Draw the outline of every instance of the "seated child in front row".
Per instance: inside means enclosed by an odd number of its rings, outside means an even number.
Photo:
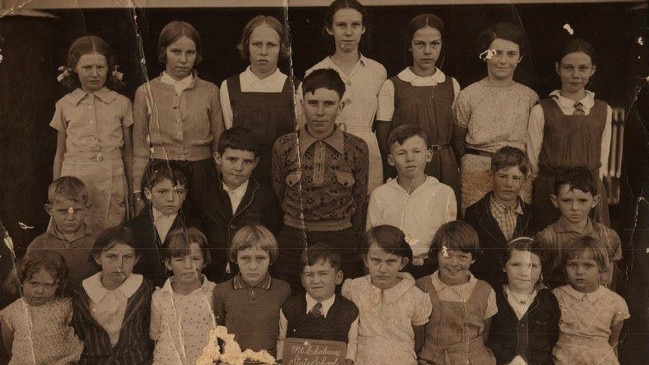
[[[132,232],[127,227],[113,227],[104,230],[93,246],[89,259],[96,263],[101,271],[83,281],[82,286],[75,290],[73,300],[73,326],[77,334],[85,344],[79,365],[116,364],[129,364],[146,365],[151,363],[151,345],[148,334],[149,330],[150,305],[153,288],[151,283],[141,275],[131,273],[140,256],[140,248],[136,244]]]
[[[541,283],[542,259],[542,252],[537,242],[528,237],[519,237],[509,242],[506,251],[504,266],[507,282],[496,290],[496,298],[499,311],[492,319],[487,345],[493,351],[498,364],[519,365],[553,365],[551,352],[558,339],[560,311],[556,297]]]
[[[67,283],[67,269],[65,260],[61,255],[53,251],[39,250],[24,256],[18,265],[17,274],[22,290],[23,296],[5,308],[0,313],[2,332],[2,339],[11,358],[9,365],[34,364],[66,365],[75,364],[79,359],[84,345],[75,334],[70,324],[72,317],[72,307],[70,298],[62,296]]]
[[[342,283],[341,258],[340,254],[322,243],[316,243],[304,250],[302,255],[303,271],[300,277],[307,294],[298,294],[288,299],[282,307],[280,314],[280,328],[277,345],[277,360],[282,361],[284,340],[288,337],[336,341],[347,343],[346,365],[354,364],[357,346],[359,310],[355,304],[343,296],[335,294],[336,286]]]
[[[162,247],[169,232],[181,228],[199,224],[196,219],[183,213],[182,206],[186,198],[188,182],[181,168],[174,162],[158,160],[153,160],[146,168],[142,182],[142,188],[147,204],[141,211],[139,215],[126,222],[125,226],[131,229],[136,240],[142,248],[140,258],[135,266],[135,270],[154,283],[155,287],[161,287],[165,282],[168,276],[161,252]]]
[[[405,233],[414,255],[410,272],[416,279],[430,274],[435,270],[427,251],[438,228],[443,224],[456,219],[457,211],[456,197],[451,187],[442,183],[434,177],[425,175],[426,164],[431,161],[433,152],[428,148],[426,134],[418,126],[407,124],[395,128],[390,134],[388,139],[390,152],[387,158],[390,165],[396,167],[398,176],[375,189],[370,196],[366,225],[368,229],[376,225],[388,224],[399,228]]]
[[[597,193],[597,182],[595,177],[587,168],[575,168],[564,171],[557,176],[554,185],[554,193],[551,197],[552,203],[562,212],[559,220],[542,230],[537,237],[547,255],[548,264],[544,269],[544,275],[550,288],[554,288],[567,284],[562,263],[565,250],[570,248],[567,241],[583,236],[593,237],[601,241],[608,252],[608,258],[611,264],[607,266],[607,270],[602,272],[601,284],[615,290],[615,281],[616,262],[622,258],[621,241],[616,232],[603,224],[598,223],[589,217],[590,211],[600,203],[600,197]]]
[[[431,275],[417,280],[417,286],[430,296],[433,308],[431,317],[425,328],[425,339],[423,347],[419,353],[420,364],[467,364],[496,365],[496,360],[490,349],[485,346],[492,318],[498,311],[494,290],[488,283],[477,279],[470,273],[469,268],[480,254],[480,248],[477,234],[471,226],[461,221],[453,221],[444,225],[437,231],[430,249],[429,257],[437,257],[439,269]]]
[[[529,174],[530,165],[525,152],[515,147],[505,146],[496,151],[492,157],[489,176],[492,182],[492,190],[476,203],[466,208],[464,221],[472,226],[478,234],[480,244],[483,254],[475,258],[475,262],[471,267],[471,271],[477,278],[489,282],[495,290],[499,290],[501,285],[502,269],[501,262],[505,259],[508,241],[521,236],[533,236],[538,232],[533,220],[532,207],[523,201],[519,194]]]
[[[229,333],[234,335],[242,350],[250,349],[254,351],[266,350],[275,357],[277,340],[279,329],[279,315],[280,309],[291,293],[290,286],[285,282],[271,277],[268,271],[270,265],[277,259],[278,253],[277,243],[273,235],[267,228],[257,225],[249,225],[241,228],[234,236],[228,250],[228,258],[239,266],[239,273],[232,279],[218,284],[214,290],[213,305],[216,323],[227,328]]]
[[[205,232],[209,242],[213,262],[205,268],[205,273],[209,279],[218,283],[230,278],[239,271],[235,264],[231,262],[229,272],[225,269],[228,265],[227,246],[238,229],[248,224],[261,224],[275,234],[279,228],[281,215],[277,212],[279,208],[272,204],[275,199],[269,185],[261,184],[253,175],[260,158],[260,146],[253,132],[243,127],[234,127],[223,132],[219,139],[216,162],[220,169],[218,186],[205,194],[202,201],[205,206],[203,219],[206,227]]]
[[[355,363],[359,365],[413,365],[417,364],[417,352],[423,340],[423,331],[431,312],[431,305],[428,296],[415,286],[415,281],[409,273],[401,271],[412,261],[412,252],[403,232],[394,226],[382,225],[371,228],[366,235],[366,244],[363,249],[362,257],[370,275],[354,279],[347,279],[342,286],[342,294],[356,304],[360,311],[356,358]]]
[[[565,250],[564,267],[569,285],[553,289],[561,310],[560,331],[559,339],[553,351],[554,364],[559,365],[587,364],[608,365],[618,365],[617,346],[624,320],[630,317],[628,306],[622,297],[600,284],[603,273],[609,271],[609,253],[606,246],[595,238],[584,236],[571,241]]]
[[[155,291],[152,296],[151,311],[150,338],[156,342],[154,352],[154,364],[163,365],[194,365],[207,343],[209,330],[216,328],[216,324],[211,306],[213,293],[216,284],[208,280],[202,273],[203,268],[211,261],[205,237],[197,228],[177,229],[169,233],[162,249],[165,267],[175,275],[168,279],[162,288]]]
[[[45,206],[45,210],[51,217],[52,223],[46,232],[35,238],[29,245],[27,249],[27,254],[42,250],[55,251],[65,258],[68,268],[68,279],[66,287],[72,290],[81,284],[82,280],[95,273],[97,268],[88,260],[88,256],[100,231],[94,229],[87,225],[84,221],[91,204],[89,197],[88,189],[80,179],[70,176],[62,176],[51,183],[48,188],[48,202]]]

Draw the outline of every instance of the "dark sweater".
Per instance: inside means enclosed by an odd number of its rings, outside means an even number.
[[[498,223],[491,213],[490,206],[490,200],[494,193],[491,191],[480,200],[466,209],[464,220],[475,229],[479,237],[480,247],[483,251],[482,255],[476,258],[475,262],[471,267],[471,271],[477,278],[489,282],[497,293],[504,282],[504,276],[502,270],[502,262],[506,255],[506,249],[508,241],[500,229]],[[519,203],[522,208],[523,214],[518,216],[516,226],[512,238],[523,236],[533,237],[537,232],[536,226],[532,223],[533,221],[531,206],[519,198]]]
[[[345,298],[340,295],[336,295],[334,303],[330,308],[326,316],[317,317],[310,315],[306,312],[306,298],[305,294],[300,294],[289,298],[283,306],[282,310],[287,320],[287,338],[302,338],[320,340],[338,341],[348,343],[348,335],[350,327],[354,321],[359,315],[359,311],[356,305],[351,301]]]
[[[558,339],[559,331],[560,310],[556,297],[547,289],[541,289],[523,317],[519,320],[510,304],[505,297],[503,287],[496,291],[498,312],[492,319],[487,345],[493,352],[497,360],[497,364],[508,364],[516,355],[520,355],[529,365],[553,365],[552,350]]]

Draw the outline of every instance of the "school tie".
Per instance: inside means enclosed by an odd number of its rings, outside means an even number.
[[[584,112],[583,104],[580,102],[576,102],[574,105],[575,110],[573,114],[574,115],[585,115],[585,110]]]
[[[319,301],[318,303],[316,303],[310,311],[309,314],[315,317],[322,317],[323,315],[321,311],[322,305]]]

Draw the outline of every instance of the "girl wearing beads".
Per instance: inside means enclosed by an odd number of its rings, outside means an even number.
[[[92,206],[87,223],[97,227],[108,227],[121,224],[127,216],[132,155],[131,127],[133,123],[132,114],[132,105],[129,99],[113,90],[120,86],[121,73],[110,72],[117,69],[111,47],[101,38],[92,35],[78,38],[70,46],[67,56],[67,66],[58,79],[66,86],[74,90],[58,101],[50,126],[57,130],[57,146],[53,169],[53,179],[68,175],[78,177],[88,188]]]
[[[229,129],[235,126],[241,126],[250,129],[260,143],[260,160],[254,173],[260,183],[270,185],[271,152],[274,141],[280,136],[295,131],[294,98],[295,80],[278,70],[278,61],[289,58],[290,51],[284,27],[277,19],[271,16],[259,15],[248,22],[245,27],[238,48],[242,58],[250,63],[249,67],[241,74],[230,77],[221,84],[220,93],[225,128]]]
[[[184,207],[187,214],[199,215],[201,207],[200,197],[207,190],[215,187],[217,183],[216,165],[213,158],[217,150],[217,140],[223,125],[218,86],[198,78],[194,67],[202,61],[201,54],[202,50],[200,36],[193,26],[186,22],[174,21],[163,27],[158,40],[158,60],[165,64],[165,69],[160,76],[140,86],[135,93],[133,143],[134,147],[133,176],[134,196],[138,213],[144,206],[144,202],[141,198],[141,184],[143,175],[149,159],[160,160],[172,160],[179,164],[188,180],[187,197]]]
[[[585,89],[596,70],[596,55],[593,46],[579,37],[568,41],[555,65],[555,69],[561,80],[561,90],[556,90],[550,93],[550,98],[544,99],[532,109],[528,129],[528,153],[534,177],[532,204],[540,230],[559,219],[560,213],[553,205],[550,199],[557,174],[563,170],[578,167],[587,167],[598,178],[597,194],[601,196],[599,205],[593,210],[595,220],[610,227],[607,197],[601,178],[607,174],[611,139],[612,115],[611,107],[605,102],[595,99],[595,94]]]
[[[529,237],[520,237],[508,242],[503,270],[506,274],[507,282],[501,287],[496,289],[496,299],[499,310],[492,320],[487,346],[493,351],[498,364],[519,365],[553,365],[551,351],[558,339],[560,311],[556,297],[541,283],[542,261],[542,252],[538,243]]]
[[[559,339],[553,351],[555,365],[580,364],[619,365],[617,354],[617,345],[624,321],[630,317],[628,306],[622,297],[600,284],[601,273],[608,271],[610,263],[606,247],[596,238],[583,236],[569,242],[564,257],[565,271],[569,284],[553,290],[561,310],[561,318],[559,324]]]
[[[3,341],[11,358],[9,365],[30,364],[74,365],[79,359],[84,345],[75,334],[70,324],[72,317],[72,307],[70,297],[61,297],[66,288],[68,271],[64,258],[59,254],[52,251],[42,250],[33,252],[25,256],[20,262],[17,269],[17,275],[21,284],[23,297],[17,300],[0,312]]]
[[[442,50],[442,40],[445,29],[443,21],[433,14],[421,14],[411,19],[406,28],[407,48],[413,64],[386,81],[381,88],[377,113],[377,138],[384,157],[389,154],[388,138],[390,131],[401,125],[411,123],[422,129],[428,137],[427,145],[433,152],[433,160],[426,165],[426,175],[432,176],[454,189],[456,196],[460,196],[459,170],[455,155],[451,146],[451,140],[453,129],[452,105],[460,90],[460,86],[454,78],[446,76],[436,65]],[[392,172],[391,177],[397,176]]]
[[[345,106],[337,119],[337,123],[347,132],[363,139],[367,144],[369,151],[369,162],[368,195],[378,186],[383,183],[383,176],[381,155],[377,140],[372,128],[377,108],[379,91],[387,76],[385,68],[379,63],[362,55],[359,49],[363,44],[363,36],[367,30],[368,15],[362,4],[355,0],[336,0],[331,3],[326,12],[323,32],[334,49],[334,53],[330,55],[306,71],[306,75],[317,69],[329,68],[337,71],[346,85],[346,92],[342,100]]]
[[[489,177],[490,160],[494,152],[503,146],[510,146],[525,150],[527,126],[531,109],[538,101],[538,95],[531,89],[513,80],[514,73],[525,52],[525,34],[520,27],[507,23],[498,23],[482,32],[478,39],[478,48],[481,58],[487,66],[487,77],[470,85],[460,92],[453,106],[455,129],[453,138],[461,157],[460,168],[462,211],[482,198],[491,188],[491,181]],[[521,194],[525,201],[530,201],[531,185],[523,187]]]

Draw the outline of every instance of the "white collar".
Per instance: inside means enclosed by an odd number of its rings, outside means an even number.
[[[319,302],[322,305],[321,312],[326,319],[326,317],[328,312],[331,307],[334,303],[336,295],[334,294],[329,298],[323,301]],[[318,301],[311,296],[307,293],[305,294],[306,298],[306,313],[308,314],[311,310],[318,302]]]
[[[410,193],[410,195],[412,195],[423,187],[427,185],[431,185],[438,184],[439,180],[434,177],[426,175],[426,178],[424,182]],[[387,182],[385,183],[392,187],[399,190],[404,193],[408,194],[408,193],[398,182],[396,177],[394,178],[389,178]]]
[[[249,183],[249,179],[248,179],[238,187],[234,189],[230,189],[223,181],[222,184],[223,190],[230,194],[232,194],[238,196],[242,196],[244,195]]]
[[[586,96],[581,99],[576,101],[572,99],[562,96],[560,90],[555,90],[548,95],[554,98],[558,102],[560,106],[568,108],[575,107],[573,106],[579,101],[584,107],[589,109],[594,106],[595,94],[593,91],[585,90]]]
[[[446,77],[444,73],[437,67],[434,74],[430,76],[424,76],[424,77],[416,75],[410,68],[411,67],[407,67],[397,75],[400,80],[410,83],[413,83],[413,81],[420,80],[432,81],[437,84],[442,83],[446,81]]]
[[[202,281],[201,287],[186,295],[192,295],[200,291],[201,292],[206,293],[210,291],[215,284],[207,279],[205,275],[201,273]],[[175,294],[172,287],[172,283],[175,281],[175,277],[172,276],[166,280],[162,288],[158,289],[163,293],[167,293],[172,295]]]
[[[152,207],[153,218],[154,222],[155,222],[161,218],[165,218],[174,221],[178,214],[178,212],[175,213],[170,215],[166,215],[156,209]]]
[[[440,292],[446,289],[461,287],[468,287],[475,284],[477,280],[469,270],[468,272],[469,280],[465,283],[457,285],[448,285],[441,281],[439,277],[439,269],[431,275],[431,280],[434,287],[437,292]]]
[[[598,300],[605,295],[607,289],[600,285],[597,290],[590,293],[586,293],[580,292],[575,289],[571,285],[567,285],[561,288],[569,295],[576,299],[581,300],[587,299],[590,303],[594,303]]]
[[[102,271],[101,271],[83,280],[82,285],[84,289],[92,301],[99,304],[103,299],[111,290],[106,289],[101,282]],[[143,276],[139,274],[131,274],[118,288],[112,291],[118,291],[127,298],[130,298],[140,287],[143,281]]]
[[[279,85],[283,86],[286,79],[287,75],[283,74],[278,68],[270,75],[262,79],[256,76],[251,70],[250,66],[248,66],[245,71],[240,74],[240,83],[242,88],[254,84],[259,83],[271,85]]]

